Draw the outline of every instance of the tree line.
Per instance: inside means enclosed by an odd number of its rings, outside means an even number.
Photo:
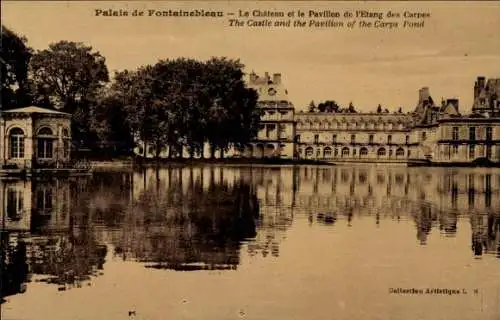
[[[339,105],[336,101],[332,100],[327,100],[317,104],[313,101],[311,101],[308,107],[308,111],[313,113],[317,112],[324,113],[358,113],[353,103],[351,101],[347,107],[343,107]],[[387,108],[384,108],[379,104],[376,109],[376,113],[391,113]],[[403,113],[402,109],[400,106],[397,111],[393,112],[399,114]]]
[[[161,60],[154,64],[142,66],[134,70],[117,71],[111,80],[105,58],[91,47],[82,43],[65,41],[50,44],[47,49],[36,51],[29,47],[27,39],[2,26],[1,66],[2,70],[2,109],[10,109],[32,105],[59,110],[72,114],[72,136],[76,148],[89,148],[94,151],[113,150],[119,153],[129,153],[139,139],[152,147],[156,157],[160,155],[165,145],[169,145],[169,156],[182,156],[182,149],[186,147],[192,157],[197,153],[204,156],[204,143],[210,144],[210,156],[214,156],[216,151],[223,153],[231,147],[242,148],[257,135],[260,113],[257,107],[258,96],[256,91],[245,86],[243,64],[238,60],[221,57],[216,57],[203,61],[182,58]]]

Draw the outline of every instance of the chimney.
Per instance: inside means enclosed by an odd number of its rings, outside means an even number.
[[[254,71],[252,71],[249,75],[249,81],[251,85],[256,84],[258,77]]]
[[[478,86],[480,90],[484,89],[485,85],[485,77],[483,76],[479,76],[477,79]]]
[[[265,72],[264,79],[264,81],[268,84],[269,84],[271,80],[268,72]]]
[[[479,83],[480,82],[476,81],[474,87],[474,99],[476,99],[479,95],[480,91],[479,87]]]
[[[429,100],[430,95],[428,87],[424,87],[420,90],[420,94],[419,101],[425,101]]]
[[[276,86],[277,85],[281,84],[281,73],[276,73],[274,74],[273,75],[273,82]]]

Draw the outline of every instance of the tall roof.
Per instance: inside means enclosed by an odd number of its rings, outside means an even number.
[[[24,113],[31,114],[33,113],[48,114],[71,115],[68,113],[66,113],[50,109],[33,106],[28,106],[30,107],[26,107],[13,109],[2,111],[2,113]]]

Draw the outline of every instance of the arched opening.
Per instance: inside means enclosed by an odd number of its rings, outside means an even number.
[[[10,153],[10,158],[16,159],[20,159],[24,158],[25,150],[25,135],[23,130],[19,128],[14,128],[10,131],[9,138]]]
[[[349,149],[350,148],[345,147],[343,149],[342,147],[341,155],[342,153],[342,157],[348,157],[350,152]]]
[[[366,157],[368,154],[368,149],[365,147],[363,147],[361,148],[359,153],[360,157]]]
[[[384,148],[379,148],[377,151],[377,156],[380,157],[385,157],[386,155],[386,149]]]
[[[404,149],[402,148],[398,148],[396,151],[396,157],[404,157]]]
[[[325,147],[323,151],[323,157],[327,159],[330,158],[331,158],[332,154],[332,149],[329,147]]]
[[[47,127],[43,127],[45,128],[40,129],[37,135],[37,157],[40,159],[49,159],[53,158],[53,147],[55,138],[51,129]]]
[[[247,157],[253,157],[254,155],[254,149],[252,145],[247,145],[244,150],[244,156]]]
[[[264,155],[264,148],[262,144],[257,144],[255,148],[255,157],[260,158],[262,158]]]
[[[307,147],[305,150],[305,154],[306,158],[312,158],[313,154],[313,150],[314,151],[312,147]]]
[[[272,157],[276,156],[275,151],[275,146],[271,144],[267,144],[265,148],[265,157]]]

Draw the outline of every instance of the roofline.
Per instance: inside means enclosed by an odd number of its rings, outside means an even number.
[[[0,111],[0,115],[5,113],[9,114],[16,113],[33,114],[38,113],[42,114],[63,115],[72,116],[72,114],[65,112],[60,111],[41,107],[35,106],[30,106],[26,107],[23,107],[6,110]],[[29,107],[39,108],[37,109],[47,110],[47,112],[29,111],[20,111],[18,110],[24,109],[31,108]]]

